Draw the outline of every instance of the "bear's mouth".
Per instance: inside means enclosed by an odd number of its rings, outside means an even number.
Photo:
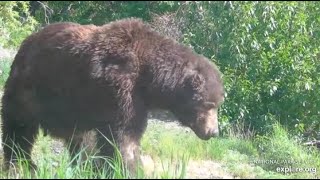
[[[189,126],[197,136],[199,138],[202,140],[208,140],[213,137],[216,136],[209,133],[205,133],[205,130],[194,124],[190,124]]]

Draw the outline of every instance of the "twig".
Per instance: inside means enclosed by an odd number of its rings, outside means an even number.
[[[309,146],[315,146],[320,149],[320,140],[316,140],[312,141],[304,143],[304,145]]]
[[[49,18],[47,14],[48,11],[49,16],[51,16],[53,12],[53,10],[48,6],[40,1],[36,1],[43,7],[45,15],[45,20],[46,24],[49,24]]]

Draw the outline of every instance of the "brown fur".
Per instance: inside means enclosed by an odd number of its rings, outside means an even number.
[[[12,145],[6,138],[12,139],[29,154],[39,125],[47,132],[54,136],[66,139],[72,144],[72,148],[78,149],[80,142],[70,140],[74,134],[79,135],[95,128],[109,138],[113,137],[126,161],[134,169],[133,163],[137,161],[139,144],[147,124],[147,111],[153,108],[161,108],[171,110],[183,125],[190,127],[202,138],[201,131],[202,127],[195,128],[194,124],[206,124],[199,121],[207,121],[205,115],[209,107],[206,107],[205,102],[213,102],[215,107],[210,107],[216,109],[223,100],[223,86],[218,69],[204,57],[195,53],[190,49],[181,45],[174,41],[155,32],[140,20],[136,19],[125,19],[110,23],[100,27],[92,25],[81,25],[73,23],[59,23],[50,25],[27,38],[22,44],[19,51],[14,60],[10,74],[5,86],[2,114],[3,122],[3,142]],[[110,145],[105,145],[100,150],[103,155],[112,155],[113,151]],[[4,152],[6,161],[10,161],[12,151],[5,145]],[[105,144],[106,140],[98,132],[97,143],[99,147]],[[135,154],[134,159],[130,159],[130,152]],[[27,139],[31,144],[26,143],[23,137]]]

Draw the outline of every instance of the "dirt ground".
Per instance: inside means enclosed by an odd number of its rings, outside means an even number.
[[[225,167],[220,163],[209,160],[202,160],[200,161],[190,160],[186,168],[186,179],[235,179],[235,177],[227,171]],[[158,171],[156,172],[161,172],[162,170],[162,166],[163,165],[158,162],[154,163],[154,161],[147,155],[142,156],[142,157],[144,164],[144,168],[147,174],[148,174],[154,170]]]

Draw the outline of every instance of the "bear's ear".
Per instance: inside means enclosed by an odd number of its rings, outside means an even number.
[[[204,82],[205,84],[204,80],[205,81],[204,77],[200,74],[196,72],[193,72],[190,78],[191,87],[192,85],[193,89],[198,90],[200,90],[204,88]]]

